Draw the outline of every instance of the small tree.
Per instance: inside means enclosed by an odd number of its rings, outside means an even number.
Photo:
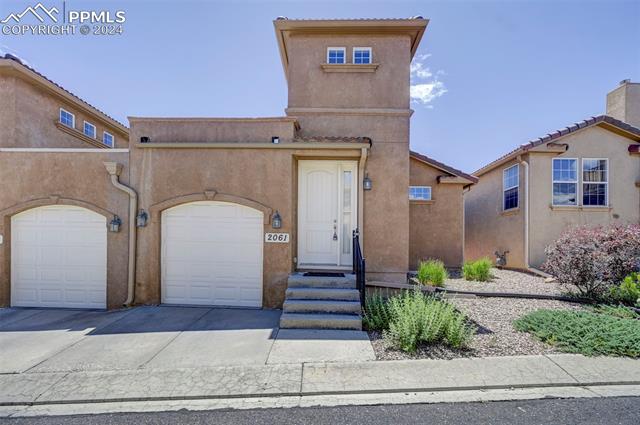
[[[623,280],[626,275],[638,269],[640,265],[640,226],[636,224],[621,225],[621,224],[604,226],[578,226],[565,231],[556,241],[546,248],[547,259],[542,268],[547,272],[553,275],[563,284],[576,286],[581,295],[592,298],[598,298],[608,292],[610,288]]]

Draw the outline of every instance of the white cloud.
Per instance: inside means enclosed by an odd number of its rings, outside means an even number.
[[[447,89],[444,83],[438,77],[445,75],[444,71],[440,70],[434,73],[425,65],[425,61],[432,55],[426,54],[421,55],[417,55],[412,62],[410,68],[411,85],[410,90],[410,97],[413,102],[427,106],[428,108],[432,108],[431,102],[435,99],[447,93]]]
[[[432,108],[433,106],[429,104],[435,99],[447,93],[447,90],[443,82],[439,81],[434,81],[430,83],[415,84],[410,86],[410,94],[411,100],[424,105],[427,105],[427,107]]]

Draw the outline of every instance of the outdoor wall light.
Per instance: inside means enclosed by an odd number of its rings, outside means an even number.
[[[109,224],[109,231],[115,233],[119,232],[122,222],[120,218],[116,215],[115,214]]]
[[[273,136],[271,140],[273,144],[277,144],[280,143],[280,139],[279,136]]]
[[[140,143],[148,143],[150,142],[150,138],[147,136],[142,136],[140,139]]]
[[[141,209],[136,217],[136,226],[139,227],[146,227],[148,220],[149,216],[147,212],[143,209]]]
[[[372,180],[368,177],[368,173],[366,173],[364,178],[363,181],[363,189],[367,191],[372,190]]]
[[[282,219],[278,211],[276,209],[276,211],[272,218],[272,228],[275,229],[280,229],[282,226]]]

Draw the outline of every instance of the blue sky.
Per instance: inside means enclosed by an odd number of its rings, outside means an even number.
[[[609,1],[295,1],[279,2],[257,1],[67,1],[67,9],[121,9],[127,11],[123,36],[0,36],[0,49],[17,53],[42,73],[126,124],[126,116],[281,116],[286,105],[286,89],[271,20],[280,15],[299,18],[407,17],[421,14],[431,20],[418,52],[414,84],[427,84],[419,89],[428,102],[414,102],[411,129],[411,148],[470,172],[526,141],[604,111],[606,93],[627,77],[640,82],[640,2]],[[1,0],[0,18],[36,2]],[[59,5],[63,2],[42,0],[45,6]]]

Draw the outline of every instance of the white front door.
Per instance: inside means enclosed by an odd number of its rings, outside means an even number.
[[[162,276],[161,297],[162,303],[186,305],[208,305],[258,307],[262,307],[263,237],[263,213],[252,208],[232,203],[212,201],[201,201],[181,205],[162,211]]]
[[[300,161],[298,183],[298,268],[349,268],[352,264],[352,232],[357,226],[357,163],[352,161]]]
[[[11,218],[11,305],[25,307],[91,308],[106,309],[107,265],[107,232],[106,217],[82,207],[63,205],[52,205],[28,210],[15,215]]]

